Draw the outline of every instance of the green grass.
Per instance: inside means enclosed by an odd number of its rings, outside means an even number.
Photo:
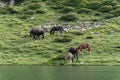
[[[16,15],[8,15],[10,16],[5,15],[1,15],[0,18],[1,18],[1,22],[0,31],[1,31],[0,36],[0,65],[70,65],[66,62],[68,61],[61,60],[53,61],[55,60],[51,60],[59,55],[65,55],[70,46],[76,47],[81,43],[87,42],[91,43],[92,49],[92,54],[90,55],[87,54],[89,53],[85,50],[84,49],[84,54],[79,56],[79,61],[75,61],[72,65],[120,65],[119,53],[120,51],[120,41],[119,43],[120,37],[120,26],[115,24],[108,24],[104,26],[88,30],[84,31],[83,31],[82,35],[78,35],[74,33],[76,33],[76,31],[71,31],[67,33],[65,33],[59,36],[61,36],[67,34],[74,36],[71,42],[62,43],[58,42],[54,42],[55,38],[59,37],[56,35],[52,35],[52,37],[49,33],[45,33],[45,39],[43,40],[31,40],[33,39],[29,37],[29,28],[30,24],[25,21],[19,20],[21,19],[16,18]],[[91,39],[87,39],[85,38],[89,36],[94,37]],[[84,62],[84,64],[80,64],[80,60]]]
[[[62,13],[61,10],[63,10],[60,6],[64,7],[68,4],[64,5],[67,0],[63,1],[59,1],[55,2],[54,3],[50,1],[40,2],[40,4],[44,4],[45,5],[40,8],[36,7],[39,9],[45,9],[45,13],[43,14],[34,13],[33,15],[29,14],[25,14],[22,10],[27,9],[27,4],[31,4],[33,3],[29,1],[23,2],[20,6],[20,4],[11,7],[12,10],[17,9],[19,13],[9,13],[6,8],[9,8],[7,7],[3,8],[3,10],[8,12],[2,13],[0,13],[0,65],[69,65],[67,61],[56,59],[60,56],[64,56],[69,48],[70,47],[77,47],[80,43],[84,43],[87,42],[91,43],[92,49],[92,54],[88,56],[88,52],[84,49],[84,54],[79,56],[79,60],[78,61],[74,61],[71,65],[120,65],[120,54],[119,56],[120,48],[120,26],[119,24],[120,18],[116,16],[112,16],[111,18],[107,19],[106,20],[105,16],[109,17],[109,14],[110,16],[112,9],[110,12],[106,13],[98,12],[98,10],[92,10],[89,14],[84,12],[82,13],[77,13],[79,7],[80,8],[84,8],[89,9],[88,4],[89,4],[88,0],[85,0],[88,2],[82,2],[84,3],[79,5],[85,5],[83,6],[79,6],[78,4],[74,6],[71,6],[71,8],[75,8],[74,9],[72,13],[75,13],[77,16],[77,21],[64,22],[59,20],[60,17],[65,15],[69,13],[65,12],[67,13]],[[34,27],[40,25],[45,25],[64,24],[68,24],[73,26],[76,25],[82,25],[80,24],[86,21],[91,24],[97,22],[104,22],[107,24],[106,25],[98,27],[98,28],[89,29],[79,33],[78,30],[72,30],[67,33],[65,33],[59,36],[65,35],[69,35],[73,36],[72,41],[68,42],[60,43],[62,42],[55,42],[55,39],[59,37],[56,35],[50,35],[49,33],[45,33],[45,39],[43,40],[31,40],[33,39],[29,37],[29,31],[31,27]],[[85,62],[83,63],[85,64],[80,64],[81,61]],[[61,3],[61,6],[56,5]],[[113,15],[118,15],[117,12]],[[34,20],[29,18],[34,17]],[[118,1],[116,5],[120,4]],[[101,8],[104,4],[102,2]],[[113,7],[117,7],[114,4]],[[100,1],[101,4],[101,0],[98,1],[99,2]]]

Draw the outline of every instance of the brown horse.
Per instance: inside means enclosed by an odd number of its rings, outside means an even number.
[[[44,31],[40,29],[36,28],[32,28],[29,33],[30,33],[30,37],[33,37],[33,39],[38,39],[40,35],[42,35],[42,39],[44,39]]]
[[[90,43],[82,43],[81,45],[80,43],[77,49],[78,53],[81,53],[82,54],[83,49],[88,49],[90,55],[91,53],[91,48]]]

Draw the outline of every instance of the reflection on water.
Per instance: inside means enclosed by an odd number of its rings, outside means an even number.
[[[118,66],[0,66],[0,80],[120,80],[120,67]]]

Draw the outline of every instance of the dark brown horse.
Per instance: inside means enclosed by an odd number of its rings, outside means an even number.
[[[59,31],[61,34],[64,30],[62,26],[55,26],[53,27],[52,27],[50,31],[50,35],[51,35],[55,33],[55,31]]]
[[[33,39],[39,39],[40,37],[40,35],[42,35],[42,39],[44,39],[44,30],[36,28],[32,28],[29,33],[30,33],[30,37],[33,37]]]
[[[91,47],[90,43],[82,43],[81,45],[80,43],[77,49],[77,52],[82,54],[83,49],[88,49],[90,55],[91,53]]]
[[[75,56],[78,61],[78,53],[76,48],[70,47],[68,51],[66,52],[69,52],[73,54],[74,56],[74,58]]]

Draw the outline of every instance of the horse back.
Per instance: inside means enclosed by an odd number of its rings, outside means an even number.
[[[90,48],[90,43],[84,43],[82,44],[81,44],[77,47],[81,49]]]
[[[77,53],[77,49],[76,49],[72,47],[70,47],[68,51],[69,52],[73,53],[71,54]]]

